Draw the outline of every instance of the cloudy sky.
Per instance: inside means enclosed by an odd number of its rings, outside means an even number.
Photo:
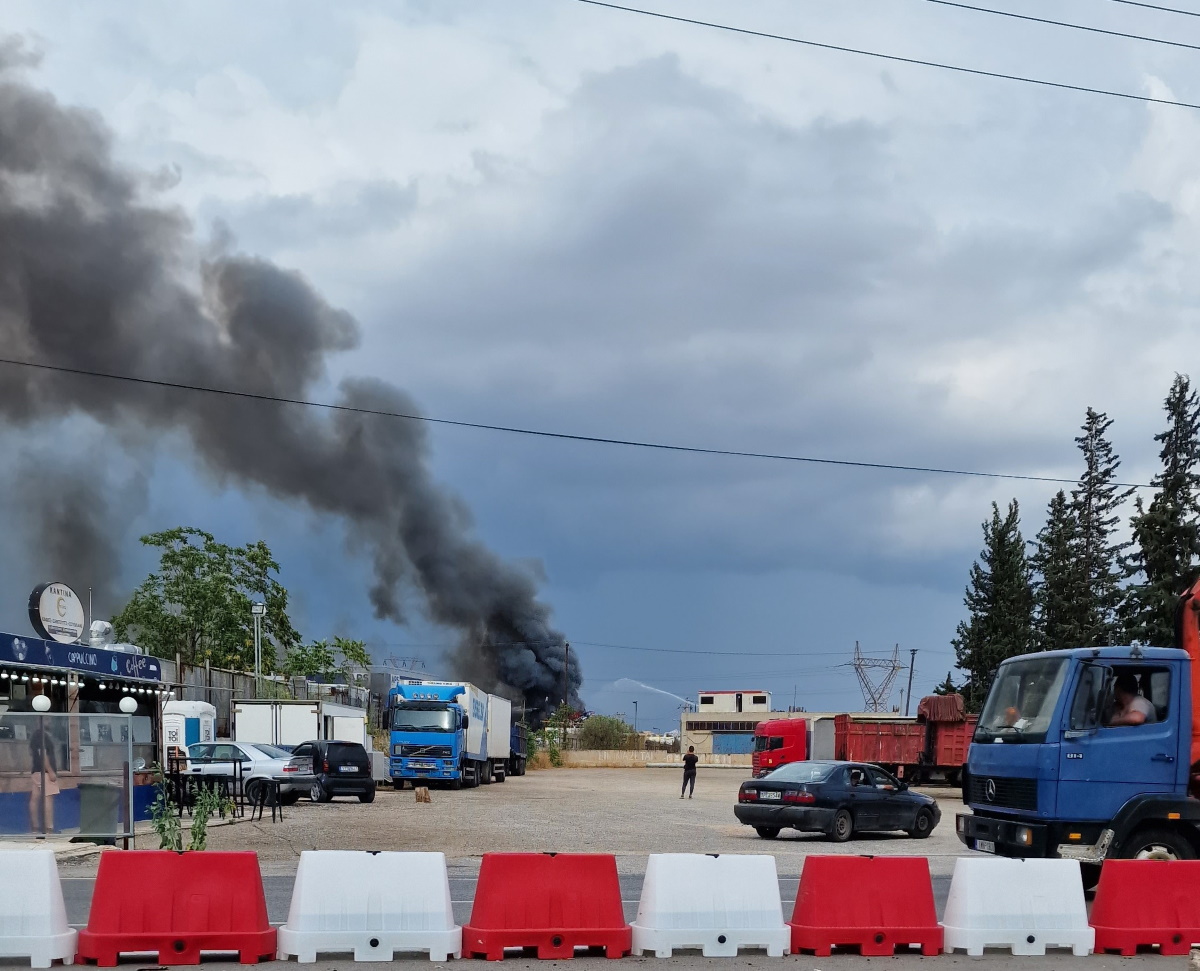
[[[216,241],[300,272],[327,301],[358,320],[362,340],[329,360],[327,387],[350,375],[394,382],[435,418],[691,446],[1074,479],[1080,470],[1073,438],[1088,406],[1109,412],[1126,479],[1145,482],[1154,473],[1162,400],[1175,372],[1192,368],[1199,273],[1187,270],[1200,239],[1200,111],[987,79],[637,16],[570,0],[330,2],[69,3],[3,0],[4,26],[42,56],[22,77],[66,104],[94,109],[112,132],[119,161],[145,173],[146,198],[190,217],[199,248]],[[870,655],[917,648],[914,698],[946,676],[967,573],[991,502],[1021,499],[1026,537],[1035,534],[1056,485],[680,453],[431,426],[432,472],[472,512],[475,534],[499,554],[542,576],[541,594],[583,665],[585,702],[662,729],[677,725],[679,701],[704,688],[767,688],[814,711],[862,706],[849,658],[857,640]],[[135,545],[139,534],[189,522],[235,544],[262,537],[278,553],[304,635],[367,638],[379,657],[419,657],[439,675],[449,635],[417,617],[403,627],[372,617],[369,565],[340,522],[208,473],[170,441],[134,470],[111,457],[101,431],[70,421],[52,436],[126,499],[113,512],[129,553],[112,570],[126,590],[154,565]],[[1197,51],[988,16],[922,0],[656,1],[652,9],[832,44],[1199,104]],[[4,627],[23,630],[24,592],[56,566],[22,526],[20,491],[7,490]],[[1063,0],[1055,18],[1200,45],[1200,21],[1111,2]],[[3,434],[8,450],[51,447],[25,430]],[[1006,10],[1046,16],[1044,3],[994,0]]]

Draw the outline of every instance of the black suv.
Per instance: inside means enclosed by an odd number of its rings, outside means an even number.
[[[298,776],[310,777],[309,795],[312,802],[329,802],[334,795],[355,795],[363,803],[374,802],[376,788],[372,773],[370,757],[363,745],[354,742],[315,740],[302,743],[293,750],[291,762]]]

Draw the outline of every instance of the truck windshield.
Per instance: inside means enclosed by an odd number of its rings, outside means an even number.
[[[414,708],[398,707],[393,710],[392,731],[454,732],[455,728],[455,717],[452,711],[444,709]]]
[[[1052,716],[1065,682],[1067,667],[1066,658],[1034,658],[1005,662],[1000,667],[980,717],[975,737],[975,741],[1040,742],[1045,740]]]

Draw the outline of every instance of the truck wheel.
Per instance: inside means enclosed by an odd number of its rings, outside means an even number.
[[[913,827],[906,831],[909,836],[916,839],[925,839],[932,833],[934,826],[933,816],[931,812],[928,808],[922,808],[918,812],[915,818]]]
[[[502,765],[497,765],[494,769],[494,780],[499,783],[503,783],[506,779],[507,775],[506,767]]]
[[[526,773],[526,761],[523,757],[522,759],[518,760],[517,769],[516,776],[524,776]]]
[[[761,826],[756,826],[755,830],[759,837],[769,840],[776,839],[781,831],[779,827]]]
[[[448,784],[450,789],[454,791],[462,790],[463,782],[462,778],[451,779]]]
[[[486,761],[481,763],[477,763],[476,771],[480,776],[480,783],[483,785],[490,785],[493,781],[493,771],[490,761]]]
[[[835,842],[846,842],[852,837],[854,827],[852,814],[847,810],[842,808],[835,814],[828,833],[828,838]]]
[[[1164,827],[1148,827],[1139,831],[1122,846],[1119,854],[1121,858],[1136,859],[1193,860],[1196,856],[1195,849],[1187,838],[1177,831]]]

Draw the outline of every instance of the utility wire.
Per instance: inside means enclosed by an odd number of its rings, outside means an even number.
[[[872,57],[893,62],[937,68],[976,76],[1015,81],[1066,90],[1100,95],[1128,100],[1196,109],[1200,109],[1200,104],[1177,101],[1117,91],[985,70],[956,65],[813,41],[792,36],[752,30],[719,23],[689,18],[597,0],[575,0],[575,2],[676,22],[707,27],[744,35],[782,41],[816,48]]]
[[[1111,2],[1119,3],[1131,6],[1164,12],[1195,17],[1200,17],[1200,12],[1163,6],[1142,2],[1138,2],[1138,0],[1111,0]]]
[[[0,364],[101,379],[265,402],[293,405],[349,413],[569,441],[604,444],[681,453],[757,459],[846,467],[1074,485],[1076,480],[1067,478],[944,468],[825,458],[799,455],[701,447],[639,440],[613,438],[447,419],[231,389],[219,388],[0,357]],[[1120,488],[1153,488],[1150,483],[1113,483]]]
[[[1199,45],[1089,26],[1075,23],[1055,20],[958,2],[954,0],[924,0],[928,2],[944,6],[1031,22],[1073,29],[1110,36],[1193,50],[1200,50]]]

